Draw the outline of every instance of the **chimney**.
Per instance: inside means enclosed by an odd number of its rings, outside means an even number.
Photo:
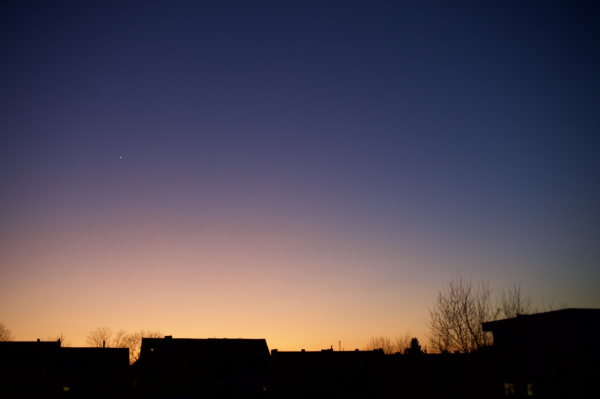
[[[37,342],[40,342],[40,339],[38,337]]]
[[[105,341],[103,341],[103,348],[105,348]]]

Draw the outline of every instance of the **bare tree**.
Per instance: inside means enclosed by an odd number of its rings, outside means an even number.
[[[98,347],[105,347],[103,346],[109,347],[113,345],[111,339],[113,335],[112,330],[108,327],[98,327],[87,335],[85,342],[89,345],[87,346]]]
[[[525,315],[538,312],[533,307],[533,299],[530,294],[522,294],[520,284],[508,288],[508,291],[502,291],[499,299],[497,302],[497,313],[496,317],[501,319],[508,318],[513,318],[519,315]]]
[[[121,348],[127,348],[127,338],[129,334],[125,330],[121,329],[112,335],[110,342],[110,347]]]
[[[128,349],[129,347],[130,364],[132,364],[139,359],[140,352],[141,348],[141,343],[142,335],[138,332],[134,332],[129,334],[125,338],[125,345]]]
[[[132,364],[139,359],[141,348],[142,338],[160,338],[164,335],[159,331],[143,330],[143,329],[138,332],[134,332],[126,335],[124,339],[124,347],[129,348],[130,360],[130,364]]]
[[[164,336],[163,333],[158,330],[153,330],[155,331],[149,330],[141,330],[142,337],[147,338],[161,338]]]
[[[385,354],[403,353],[405,349],[409,347],[411,341],[411,337],[410,333],[407,333],[403,336],[399,336],[393,340],[389,338],[382,335],[378,336],[372,336],[367,344],[363,350],[371,350],[382,349]]]
[[[86,342],[89,346],[100,347],[129,348],[130,364],[132,364],[138,360],[141,348],[142,338],[159,338],[164,335],[158,330],[140,330],[136,332],[129,333],[125,330],[121,329],[114,333],[107,327],[98,327],[98,328],[89,333],[86,338]]]
[[[556,310],[560,310],[568,308],[568,305],[566,301],[559,302],[556,304],[554,303],[554,299],[549,302],[547,302],[542,299],[542,303],[541,310],[538,311],[541,312],[547,312]],[[536,309],[536,313],[538,312]]]
[[[484,281],[474,284],[471,280],[465,281],[458,272],[451,280],[446,287],[439,291],[437,299],[433,307],[429,309],[430,317],[428,324],[430,331],[429,337],[431,346],[436,350],[442,352],[453,352],[457,351],[465,353],[473,351],[491,343],[491,335],[482,330],[482,323],[494,319],[497,313],[491,301],[491,290],[488,283]]]
[[[12,333],[10,329],[9,329],[2,323],[0,323],[0,342],[12,341],[14,338]]]
[[[391,354],[395,353],[395,346],[390,338],[382,336],[372,336],[364,350],[373,350],[382,349],[385,354]]]
[[[483,280],[475,284],[471,281],[464,280],[458,272],[445,287],[440,291],[433,307],[429,309],[430,317],[428,324],[430,330],[429,339],[434,350],[444,352],[452,352],[457,351],[467,353],[492,343],[491,333],[482,331],[482,323],[495,320],[515,317],[539,312],[533,306],[533,299],[530,294],[522,294],[520,284],[509,287],[507,291],[503,290],[495,301],[495,305],[492,304],[491,291],[488,283]]]
[[[411,342],[411,336],[410,332],[408,332],[404,335],[396,338],[395,341],[395,348],[394,353],[404,353],[406,349],[410,348]]]

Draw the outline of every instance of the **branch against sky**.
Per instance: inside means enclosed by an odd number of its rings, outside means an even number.
[[[110,344],[111,347],[120,348],[124,348],[128,347],[127,344],[127,338],[128,334],[126,330],[121,329],[112,335],[112,336]]]
[[[495,319],[498,313],[491,301],[491,290],[487,281],[482,281],[474,284],[471,280],[465,281],[458,272],[443,289],[438,292],[438,296],[432,308],[429,309],[430,317],[428,324],[430,330],[429,339],[433,349],[442,352],[453,352],[457,351],[465,353],[471,352],[483,346],[491,344],[491,335],[482,330],[482,323]]]
[[[163,336],[163,335],[160,331],[144,330],[143,329],[139,331],[126,334],[123,340],[123,347],[129,348],[130,364],[132,364],[139,359],[141,348],[142,338],[159,338]]]
[[[533,307],[533,299],[531,295],[521,293],[521,288],[520,284],[518,284],[508,288],[508,291],[502,291],[498,300],[497,298],[498,317],[502,319],[505,318],[512,318],[518,315],[524,315],[538,312]]]
[[[13,341],[14,337],[10,329],[9,329],[2,323],[0,323],[0,342]]]
[[[98,347],[129,348],[130,364],[133,364],[139,357],[141,349],[142,338],[160,338],[164,335],[158,330],[146,330],[142,329],[138,331],[129,333],[123,329],[118,330],[115,334],[111,329],[107,327],[99,327],[87,334],[86,342],[89,346]]]
[[[410,346],[411,338],[410,332],[398,337],[393,340],[388,337],[382,335],[378,336],[372,336],[367,344],[364,349],[370,351],[380,349],[382,349],[385,354],[403,353]]]
[[[408,332],[402,336],[397,337],[395,340],[395,352],[404,353],[406,349],[410,347],[412,338],[410,332]]]
[[[460,273],[456,273],[444,288],[438,292],[437,300],[429,310],[430,318],[427,324],[430,330],[429,337],[430,343],[434,350],[441,352],[453,352],[457,351],[465,353],[471,352],[483,346],[492,344],[492,335],[482,330],[482,323],[507,318],[512,318],[522,315],[537,313],[541,311],[552,310],[544,306],[539,310],[533,306],[533,299],[531,295],[522,293],[520,283],[501,291],[499,296],[492,302],[492,291],[487,281],[482,280],[476,283],[462,279]]]
[[[382,335],[380,336],[372,336],[365,348],[365,350],[369,350],[367,351],[382,349],[385,354],[390,354],[394,353],[394,345],[389,337],[385,337]]]
[[[108,347],[112,346],[111,339],[113,335],[112,330],[108,327],[98,327],[87,335],[85,342],[90,346],[95,347]]]

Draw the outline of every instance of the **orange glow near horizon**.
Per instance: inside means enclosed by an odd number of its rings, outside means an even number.
[[[6,310],[10,327],[18,340],[31,340],[61,333],[75,346],[83,346],[86,334],[98,326],[135,331],[141,329],[159,330],[165,334],[183,338],[222,337],[266,338],[270,348],[320,350],[342,340],[344,347],[361,349],[372,335],[400,335],[409,330],[422,339],[423,308],[404,312],[404,319],[389,316],[402,312],[396,290],[389,287],[378,287],[375,277],[361,267],[366,261],[383,260],[391,255],[377,255],[363,245],[348,245],[341,236],[338,240],[327,239],[322,233],[296,230],[292,233],[263,225],[262,231],[241,225],[230,228],[208,226],[195,230],[177,230],[165,223],[161,229],[129,229],[115,236],[94,228],[87,232],[38,233],[37,250],[18,258],[22,268],[30,270],[28,274],[16,273],[9,276],[13,283],[4,294],[18,299],[18,305]],[[25,243],[17,238],[12,249],[13,255],[25,249]],[[30,290],[25,297],[19,292],[25,284]],[[344,264],[344,269],[332,268],[333,264]]]

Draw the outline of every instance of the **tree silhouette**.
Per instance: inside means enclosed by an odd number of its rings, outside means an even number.
[[[112,330],[108,327],[98,327],[87,335],[85,342],[89,345],[87,346],[98,347],[109,347],[113,346],[111,339],[113,335]]]
[[[12,333],[10,329],[9,329],[2,323],[0,323],[0,340],[1,342],[12,341],[14,338]]]
[[[412,338],[409,347],[405,349],[403,353],[406,355],[412,355],[410,356],[426,354],[426,352],[422,350],[421,346],[417,338]]]
[[[142,330],[128,334],[125,338],[125,347],[129,348],[130,360],[130,364],[132,364],[139,359],[141,348],[142,338],[160,338],[164,336],[160,331],[156,330],[157,331],[146,330]]]
[[[438,352],[458,352],[468,353],[492,343],[491,333],[482,331],[482,323],[503,318],[511,318],[521,314],[529,314],[537,312],[532,305],[533,301],[530,295],[522,295],[520,285],[516,285],[506,291],[502,291],[500,297],[493,303],[488,282],[482,281],[475,283],[463,279],[458,272],[443,289],[438,292],[437,299],[432,308],[429,309],[430,317],[428,324],[430,331],[429,338],[431,346]]]
[[[119,348],[124,348],[128,347],[127,344],[127,338],[129,334],[125,330],[121,329],[116,332],[116,333],[112,334],[110,342],[110,346],[112,347]]]
[[[458,272],[443,289],[439,291],[437,299],[433,307],[429,309],[430,319],[428,323],[430,330],[429,340],[433,348],[441,352],[452,352],[459,351],[465,353],[473,351],[483,346],[491,344],[491,335],[482,330],[482,323],[493,320],[497,312],[492,303],[491,296],[491,290],[488,283],[483,281],[476,284],[462,279]]]
[[[406,349],[410,347],[411,337],[410,332],[408,332],[404,335],[396,338],[395,341],[395,353],[404,353]]]
[[[500,298],[497,303],[498,313],[497,317],[502,319],[505,318],[512,318],[518,315],[524,315],[538,312],[533,307],[533,298],[528,294],[522,294],[520,284],[508,288],[508,291],[501,291]]]
[[[161,338],[163,335],[160,331],[144,330],[143,329],[136,332],[129,333],[125,330],[121,329],[114,333],[107,327],[99,327],[89,333],[86,339],[86,343],[90,346],[97,347],[129,348],[130,364],[133,364],[139,358],[141,347],[142,338]]]
[[[395,353],[395,347],[390,338],[382,336],[372,336],[364,350],[373,350],[382,349],[385,354],[390,354]]]
[[[393,341],[389,338],[382,335],[378,336],[372,336],[364,349],[365,350],[371,350],[382,349],[385,354],[403,353],[409,347],[411,338],[409,333],[407,333],[403,336],[398,337]]]

